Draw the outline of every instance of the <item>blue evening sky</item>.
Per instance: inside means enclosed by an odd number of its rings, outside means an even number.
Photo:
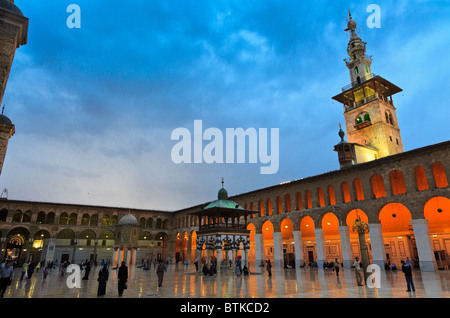
[[[367,53],[373,56],[372,71],[404,89],[394,97],[405,151],[444,141],[449,139],[450,1],[331,1],[263,0],[254,1],[176,0],[107,0],[16,0],[16,4],[30,20],[27,44],[17,50],[3,102],[6,106],[5,113],[16,125],[16,132],[10,141],[0,182],[0,188],[7,188],[11,199],[169,210],[179,209],[215,200],[223,176],[228,194],[233,195],[338,169],[339,165],[333,147],[339,140],[339,122],[344,122],[342,105],[332,100],[350,80],[344,61],[348,39],[345,29],[348,8],[357,24],[360,37],[367,42]],[[203,128],[216,127],[225,133],[226,128],[279,128],[279,169],[276,174],[260,175],[261,164],[175,164],[171,158],[171,149],[177,142],[171,140],[172,130],[183,126],[192,132],[195,119],[203,120]],[[81,29],[69,29],[66,24],[70,3],[81,7]],[[371,13],[365,9],[373,3],[381,7],[381,28],[368,28],[366,21]]]

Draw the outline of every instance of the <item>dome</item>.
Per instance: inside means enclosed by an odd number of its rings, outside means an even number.
[[[2,9],[18,15],[23,16],[23,14],[19,8],[13,3],[8,0],[0,0],[0,9]]]
[[[226,190],[227,189],[221,188],[218,192],[218,199],[221,200],[227,200],[228,198],[228,194]]]
[[[121,218],[117,224],[118,225],[139,225],[137,220],[133,215],[129,214],[127,214]]]
[[[347,30],[355,30],[356,28],[356,22],[353,20],[349,20],[347,24]]]
[[[0,124],[3,124],[12,125],[12,123],[10,119],[6,116],[2,114],[0,114]]]

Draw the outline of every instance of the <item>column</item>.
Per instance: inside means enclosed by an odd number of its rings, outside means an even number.
[[[45,259],[46,263],[51,262],[53,261],[55,249],[56,249],[56,238],[50,238],[47,247]]]
[[[136,266],[136,262],[137,248],[135,247],[133,247],[132,252],[132,261],[131,265],[134,266]]]
[[[29,243],[27,251],[26,261],[28,262],[30,261],[30,257],[33,241],[34,243],[34,238],[30,238],[29,241]]]
[[[265,260],[264,249],[263,234],[256,234],[254,235],[255,239],[255,272],[262,272],[264,271],[263,267],[260,266],[262,261],[264,265]]]
[[[282,236],[282,232],[273,232],[274,253],[274,266],[278,266],[282,267],[283,265],[283,247]]]
[[[74,239],[73,244],[73,248],[72,255],[71,264],[75,263],[76,259],[75,258],[76,253],[76,249],[78,241],[77,239]]]
[[[383,236],[382,233],[382,225],[375,223],[369,223],[369,234],[372,253],[372,262],[380,267],[381,270],[384,270],[384,265],[386,261],[386,255]]]
[[[218,273],[220,272],[222,259],[222,247],[216,249],[217,259],[217,263],[216,268]]]
[[[294,240],[295,258],[295,263],[297,268],[302,265],[304,261],[303,248],[302,234],[301,231],[293,231]]]
[[[248,250],[250,250],[246,247],[244,247],[244,259],[243,264],[249,268],[248,259]]]
[[[352,264],[353,257],[352,254],[350,238],[349,233],[349,227],[347,226],[339,226],[338,228],[340,235],[341,246],[342,254],[343,260],[342,258],[343,267],[346,268],[350,268]]]
[[[99,241],[97,240],[99,239],[95,239],[94,242],[94,260],[93,258],[94,263],[94,265],[97,260],[97,246]]]
[[[323,229],[314,229],[316,245],[317,255],[317,262],[318,268],[322,268],[323,263],[326,261],[326,255],[324,238]]]
[[[417,248],[420,267],[421,271],[437,271],[437,266],[434,255],[428,226],[428,219],[414,219],[410,221],[413,226],[414,234]]]
[[[113,254],[111,265],[113,268],[117,267],[118,255],[118,250],[119,248],[114,246],[113,251],[114,249]]]

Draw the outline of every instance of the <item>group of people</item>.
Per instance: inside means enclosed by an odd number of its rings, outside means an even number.
[[[405,276],[405,278],[407,285],[407,292],[411,292],[411,291],[415,292],[415,288],[413,280],[412,271],[412,264],[408,257],[406,261],[402,260],[401,261],[402,266],[401,269]],[[354,268],[358,286],[362,286],[362,282],[363,280],[361,272],[363,270],[363,266],[358,257],[356,257],[352,267]],[[389,270],[393,271],[397,270],[397,269],[394,263],[390,266],[384,269]]]

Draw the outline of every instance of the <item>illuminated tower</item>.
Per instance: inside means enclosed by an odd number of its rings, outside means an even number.
[[[350,38],[347,48],[349,58],[344,59],[349,70],[351,83],[343,88],[341,93],[332,98],[344,105],[344,115],[348,141],[344,143],[341,135],[341,142],[334,148],[338,153],[341,167],[373,160],[383,157],[403,152],[403,146],[392,95],[402,91],[400,88],[378,75],[373,74],[371,69],[372,57],[366,54],[366,43],[360,39],[356,32],[356,24],[349,13],[349,20],[345,31],[349,32]]]
[[[14,4],[14,0],[0,0],[0,106],[3,99],[4,94],[14,57],[16,48],[27,43],[28,18],[24,17],[19,8]],[[4,107],[0,116],[0,174],[2,169],[8,143],[9,139],[15,132],[15,128],[10,119],[3,114]]]

